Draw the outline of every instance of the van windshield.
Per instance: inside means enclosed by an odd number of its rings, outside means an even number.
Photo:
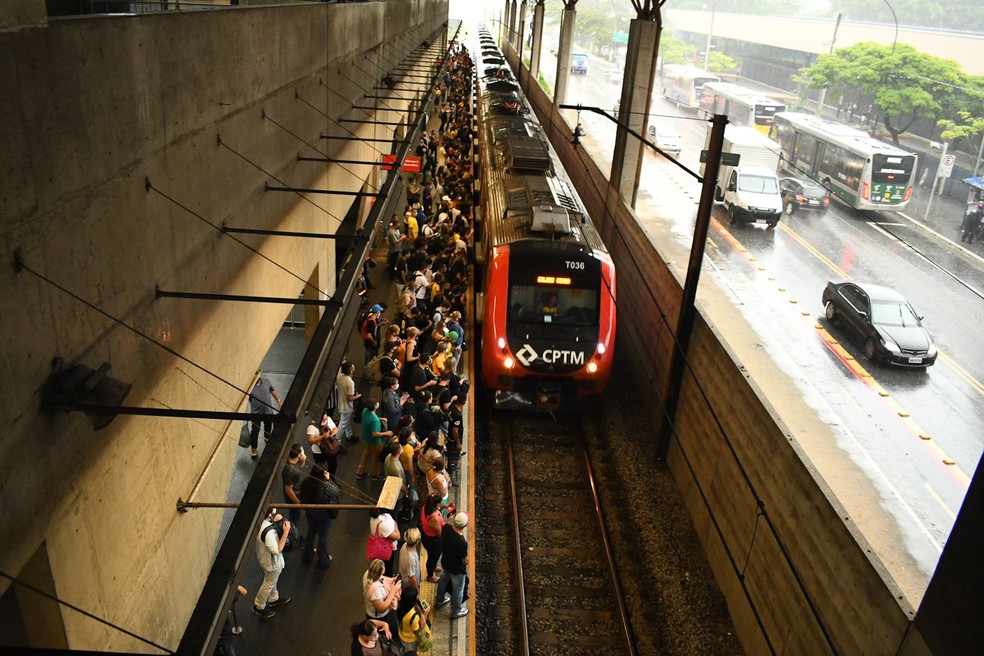
[[[738,187],[740,191],[751,193],[773,194],[778,193],[778,187],[776,179],[770,176],[746,175],[740,175]]]

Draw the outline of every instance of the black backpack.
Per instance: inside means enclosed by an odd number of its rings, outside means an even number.
[[[294,547],[299,545],[299,540],[300,536],[297,528],[295,524],[291,522],[289,533],[283,549],[284,552],[291,551]],[[260,539],[265,542],[265,539],[270,530],[275,530],[279,538],[280,534],[279,529],[282,525],[282,524],[278,522],[272,524],[264,529],[261,533]]]

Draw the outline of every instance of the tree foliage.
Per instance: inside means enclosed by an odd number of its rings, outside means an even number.
[[[669,30],[665,30],[660,38],[660,53],[663,63],[674,64],[682,64],[690,62],[692,56],[696,53],[696,48],[692,45],[684,42],[674,36]]]
[[[827,55],[821,55],[815,65],[801,70],[801,76],[796,80],[814,88],[827,87],[835,91],[848,91],[854,87],[873,97],[876,114],[880,116],[896,144],[900,135],[908,130],[917,118],[946,116],[954,111],[959,88],[967,81],[958,63],[919,52],[907,44],[897,44],[894,48],[871,42],[861,42]]]
[[[723,53],[712,50],[708,57],[707,71],[716,72],[730,72],[736,70],[738,66],[737,62],[731,57]]]

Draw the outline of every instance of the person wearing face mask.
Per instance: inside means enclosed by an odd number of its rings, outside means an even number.
[[[386,427],[394,429],[399,426],[400,419],[402,416],[402,406],[406,395],[401,396],[399,390],[399,379],[395,377],[391,376],[383,379],[383,391],[380,410],[380,415],[386,419]]]

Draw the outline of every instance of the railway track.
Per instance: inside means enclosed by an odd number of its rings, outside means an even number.
[[[556,423],[548,416],[499,414],[496,419],[486,418],[476,440],[477,461],[482,463],[476,484],[483,493],[477,504],[478,525],[476,556],[478,607],[476,612],[478,653],[503,655],[636,654],[635,648],[596,495],[589,461],[575,416]]]

